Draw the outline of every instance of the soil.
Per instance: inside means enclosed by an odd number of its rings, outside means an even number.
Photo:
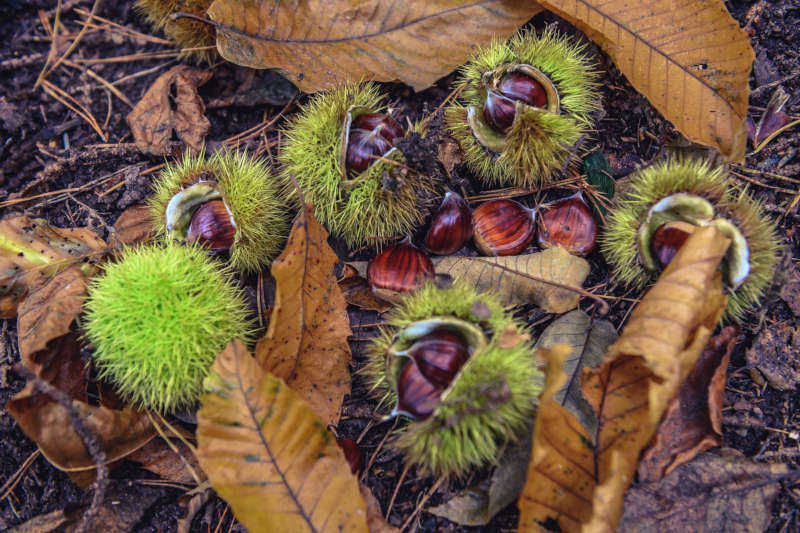
[[[55,4],[52,0],[7,0],[0,5],[0,80],[0,201],[69,189],[72,193],[39,197],[3,210],[3,216],[18,212],[45,219],[57,226],[90,226],[103,238],[122,211],[146,198],[154,169],[165,159],[143,154],[135,146],[125,118],[130,109],[82,69],[62,65],[47,77],[51,83],[68,91],[96,117],[107,137],[102,139],[86,122],[35,85],[50,48],[50,39],[41,22],[41,11],[52,22]],[[800,176],[800,127],[779,136],[761,152],[748,156],[744,167],[760,171],[751,175],[750,190],[779,222],[780,233],[787,245],[783,268],[762,307],[747,316],[730,362],[725,402],[724,444],[758,460],[786,461],[794,469],[800,468],[800,455],[776,456],[774,452],[797,446],[797,433],[800,428],[800,395],[797,390],[775,390],[752,370],[745,355],[762,332],[798,327],[797,296],[781,291],[799,280],[795,269],[799,256],[797,187],[771,175]],[[605,154],[617,179],[656,158],[666,146],[679,140],[677,132],[626,80],[603,53],[592,44],[603,70],[603,110],[588,146]],[[725,2],[730,12],[750,34],[757,57],[751,78],[751,106],[757,118],[778,84],[790,95],[785,111],[800,116],[800,6],[793,0],[768,2]],[[39,454],[25,469],[20,482],[0,503],[0,531],[11,528],[39,515],[80,504],[88,495]],[[228,95],[245,70],[219,63],[212,81],[200,91],[205,101],[220,102],[206,111],[212,127],[207,139],[210,148],[278,113],[286,99],[285,86],[257,105],[245,105]],[[358,439],[366,460],[378,449],[392,423],[377,423],[364,432],[374,413],[364,382],[356,375],[337,430],[340,436]],[[109,81],[124,79],[116,87],[134,103],[175,60],[162,58],[92,64],[91,70]],[[139,532],[172,531],[187,509],[180,488],[157,487],[148,490],[149,507],[131,530]],[[411,165],[442,179],[452,188],[476,195],[482,188],[463,166],[457,165],[449,176],[436,161],[436,142],[446,136],[440,131],[424,142],[412,139],[406,147]],[[431,114],[447,97],[454,73],[419,94],[397,83],[385,85],[398,117],[414,120]],[[108,31],[92,31],[84,36],[72,57],[107,58],[170,49],[162,44],[130,39]],[[6,411],[0,407],[0,483],[10,478],[37,449]],[[388,447],[381,447],[364,479],[385,512],[403,472],[402,460]],[[15,319],[0,324],[0,406],[22,388],[25,381],[11,369],[18,360]],[[412,469],[403,480],[388,515],[393,525],[402,524],[435,480],[416,476]],[[514,531],[518,513],[512,504],[484,528],[466,528],[422,512],[411,526],[418,531]],[[800,531],[800,500],[796,489],[784,486],[774,505],[770,532]],[[213,497],[194,517],[191,531],[241,531],[223,501]],[[131,2],[102,2],[98,15],[139,32],[154,35],[135,12]],[[361,326],[379,321],[376,313],[352,309],[351,317],[356,335],[353,340],[354,370],[363,365],[363,343],[376,329]],[[487,473],[479,471],[469,479],[445,483],[428,503],[435,505]],[[152,476],[130,463],[112,471],[113,480],[140,483]],[[91,1],[64,0],[62,16],[71,32],[78,30],[74,8],[91,9]],[[608,282],[608,268],[597,252],[589,258],[593,268],[589,287]],[[581,38],[580,32],[546,12],[530,21],[536,29],[552,23]],[[342,259],[368,259],[373,252],[348,250],[342,242],[331,242]],[[617,304],[608,317],[620,329],[629,307]],[[525,316],[532,325],[544,316],[539,310],[528,309]],[[275,126],[267,132],[266,142],[275,142],[279,133]],[[305,98],[301,96],[287,111],[289,116]],[[255,293],[255,278],[242,280]],[[264,138],[249,141],[249,148],[257,148]]]

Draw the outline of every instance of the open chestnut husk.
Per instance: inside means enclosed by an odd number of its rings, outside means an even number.
[[[540,207],[537,223],[538,227],[538,242],[541,247],[546,248],[560,246],[573,254],[586,255],[593,251],[597,243],[598,229],[598,224],[591,210],[579,193]]]
[[[438,330],[422,337],[413,344],[404,354],[415,361],[420,371],[427,380],[436,386],[443,389],[449,386],[454,377],[469,357],[469,349],[467,343],[461,336],[454,332],[446,330]]]
[[[539,108],[545,108],[548,103],[548,97],[543,84],[523,72],[510,72],[502,77],[495,88],[488,89],[483,111],[484,118],[492,128],[501,133],[505,133],[512,127],[516,114],[516,102],[519,101],[525,104]]]
[[[446,255],[454,253],[465,245],[472,235],[473,230],[472,219],[472,214],[466,202],[459,194],[448,191],[437,211],[434,215],[424,241],[424,246],[429,252],[439,255]]]
[[[535,210],[527,208],[515,201],[508,199],[497,199],[482,204],[473,211],[474,240],[476,245],[484,255],[495,256],[515,255],[525,249],[530,243],[535,233]]]
[[[214,253],[223,253],[229,251],[234,242],[236,228],[231,214],[222,200],[211,200],[201,205],[192,216],[186,237],[186,241],[190,243],[197,242]]]
[[[651,247],[654,258],[661,269],[664,269],[671,261],[684,243],[694,230],[696,226],[686,222],[680,221],[670,221],[658,227],[651,240]]]
[[[427,255],[409,243],[402,242],[385,249],[369,262],[367,269],[367,279],[373,292],[377,297],[390,302],[396,301],[400,293],[410,292],[422,286],[425,282],[434,278],[435,274],[433,263]]]
[[[400,125],[389,115],[382,113],[365,113],[357,116],[351,121],[347,143],[345,163],[348,174],[358,174],[366,170],[371,163],[377,158],[385,156],[392,149],[395,139],[402,137],[404,133]]]

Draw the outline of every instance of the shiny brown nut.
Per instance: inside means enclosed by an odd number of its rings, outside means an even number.
[[[660,268],[663,269],[669,264],[694,229],[693,225],[686,222],[678,221],[673,221],[663,224],[658,227],[653,235],[651,242],[651,247],[653,255]]]
[[[598,229],[598,224],[591,210],[578,194],[540,207],[538,214],[538,243],[544,248],[559,246],[574,254],[586,255],[593,251],[597,243]]]
[[[431,333],[420,338],[408,349],[407,353],[416,363],[421,373],[434,385],[442,389],[447,388],[454,377],[469,358],[469,352],[467,344],[458,334],[444,330],[440,330]]]
[[[201,205],[193,214],[186,237],[187,242],[197,242],[206,247],[212,252],[217,253],[227,252],[233,244],[235,239],[235,227],[232,216],[222,200],[211,200]]]
[[[393,301],[391,294],[409,292],[421,287],[426,281],[433,279],[435,274],[433,264],[427,255],[409,243],[399,243],[385,249],[369,262],[367,269],[367,279],[374,293],[379,297],[386,300]]]
[[[488,90],[483,112],[486,120],[493,129],[501,133],[505,133],[512,127],[516,112],[516,100],[529,105],[542,108],[547,106],[547,95],[542,84],[530,77],[520,72],[507,74],[501,79],[496,89]]]
[[[399,124],[388,115],[380,113],[371,113],[357,116],[351,123],[346,156],[346,164],[348,172],[357,174],[367,169],[376,159],[385,155],[392,149],[395,139],[403,136],[403,131]]]
[[[413,360],[409,360],[403,366],[397,382],[397,404],[394,410],[394,414],[403,414],[415,420],[424,420],[431,415],[440,402],[441,390],[427,380]]]
[[[424,242],[425,247],[429,252],[439,255],[447,255],[455,252],[464,246],[472,235],[472,215],[467,204],[459,194],[448,191],[445,196],[441,205],[433,217]]]
[[[526,208],[517,202],[507,199],[491,200],[481,205],[473,211],[474,240],[476,245],[484,255],[495,256],[514,255],[519,253],[526,248],[534,236],[536,227],[534,222],[535,214],[534,210]]]

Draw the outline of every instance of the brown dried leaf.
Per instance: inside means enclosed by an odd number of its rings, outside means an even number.
[[[129,245],[150,240],[153,236],[153,226],[149,210],[146,205],[140,204],[129,207],[123,212],[117,220],[114,225],[116,232],[113,234],[119,244]]]
[[[364,500],[359,491],[359,484],[333,435],[302,397],[260,366],[239,340],[230,343],[217,357],[206,380],[207,391],[197,415],[198,459],[217,493],[229,503],[239,521],[252,532],[367,532],[367,512]]]
[[[389,0],[313,0],[306,2],[275,2],[271,0],[215,0],[207,14],[216,24],[217,48],[224,59],[248,67],[282,69],[301,91],[310,93],[337,86],[346,81],[369,79],[380,81],[402,81],[419,90],[427,87],[465,61],[477,45],[487,44],[494,38],[506,38],[542,9],[536,3],[519,0],[487,0],[479,2],[460,0],[410,0],[399,3]]]
[[[636,89],[642,93],[685,136],[695,142],[717,148],[730,159],[743,161],[746,142],[745,122],[749,92],[749,75],[754,56],[748,35],[730,15],[721,0],[696,0],[676,6],[660,0],[645,0],[632,4],[623,0],[541,0],[540,4],[580,28],[607,53]]]
[[[42,285],[51,277],[75,264],[80,263],[80,269],[86,274],[95,273],[93,262],[107,251],[107,244],[87,228],[74,228],[64,229],[51,226],[43,219],[32,219],[26,216],[14,216],[0,220],[0,309],[2,318],[9,318],[16,315],[18,306],[29,290]]]
[[[338,258],[327,243],[328,232],[313,218],[313,207],[309,204],[299,215],[295,222],[284,251],[273,263],[271,271],[276,281],[275,302],[266,336],[259,341],[254,355],[265,370],[282,379],[310,404],[315,413],[327,423],[335,425],[338,421],[344,396],[350,392],[350,379],[349,365],[351,354],[347,339],[351,334],[345,301],[333,272]]]
[[[137,462],[141,468],[151,472],[166,480],[189,485],[195,485],[197,481],[187,466],[191,466],[201,482],[205,480],[205,476],[193,452],[183,443],[175,439],[172,444],[176,447],[177,453],[161,438],[155,438],[127,457],[128,460]]]
[[[389,524],[384,520],[379,502],[372,493],[370,489],[363,484],[359,484],[360,492],[366,503],[367,515],[367,523],[369,533],[400,533],[400,529]]]
[[[359,275],[357,270],[350,265],[345,265],[342,278],[338,282],[340,288],[347,303],[363,309],[376,311],[382,313],[389,310],[392,306],[386,302],[377,298],[371,289],[366,279]]]
[[[731,351],[736,343],[738,327],[728,326],[717,335],[711,338],[686,379],[681,385],[677,396],[670,403],[653,440],[643,456],[638,468],[639,482],[653,482],[661,479],[677,467],[693,459],[697,454],[720,445],[722,436],[721,424],[726,378],[726,371]]]
[[[200,151],[203,147],[204,139],[210,128],[210,122],[205,115],[205,106],[196,89],[207,82],[214,74],[210,71],[194,68],[184,65],[178,65],[161,75],[148,90],[127,117],[127,121],[132,131],[136,145],[143,152],[155,155],[169,155],[173,129],[180,140],[195,151]],[[171,97],[174,90],[175,98]]]
[[[755,463],[734,450],[724,449],[720,452],[708,452],[677,468],[659,482],[639,485],[633,488],[625,496],[625,512],[619,524],[619,530],[628,533],[650,533],[656,531],[690,533],[720,532],[733,533],[746,533],[766,530],[772,519],[772,503],[780,491],[781,481],[789,472],[787,465]]]
[[[753,153],[758,153],[771,141],[776,137],[788,129],[800,124],[800,119],[787,114],[782,110],[789,99],[789,95],[785,93],[782,87],[778,86],[772,95],[757,125],[754,125],[752,133],[750,136],[754,147]]]
[[[582,376],[582,391],[598,417],[597,429],[593,436],[553,398],[566,379],[563,370],[563,360],[571,350],[567,347],[541,351],[548,359],[547,378],[535,425],[532,452],[525,489],[520,500],[520,530],[534,530],[538,524],[554,519],[563,531],[614,531],[622,511],[622,497],[634,475],[639,455],[654,433],[668,403],[675,395],[706,343],[726,304],[717,268],[730,243],[715,228],[707,227],[694,232],[634,311],[620,337],[609,349],[598,369],[584,369]]]

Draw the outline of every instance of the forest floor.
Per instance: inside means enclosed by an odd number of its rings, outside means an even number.
[[[74,67],[63,65],[50,74],[47,81],[73,95],[96,119],[107,138],[102,138],[83,119],[35,85],[52,43],[42,20],[54,20],[54,0],[7,1],[0,6],[0,144],[0,201],[32,198],[1,208],[0,214],[24,213],[61,227],[88,226],[104,238],[122,211],[146,199],[151,179],[165,158],[145,155],[136,148],[126,118],[131,108],[87,72],[87,67],[116,87],[132,103],[137,102],[160,74],[179,62],[169,46],[142,38],[131,39],[115,31],[90,31],[71,56]],[[747,156],[735,179],[747,186],[776,220],[787,250],[774,284],[762,307],[747,316],[730,360],[724,407],[723,445],[758,461],[786,462],[793,469],[800,469],[800,395],[797,388],[781,392],[754,378],[745,354],[756,342],[785,356],[790,372],[799,373],[800,333],[800,236],[797,231],[800,188],[779,176],[800,177],[800,127],[783,133],[757,154]],[[25,380],[12,369],[19,360],[15,319],[0,323],[0,485],[22,470],[20,480],[0,499],[0,530],[7,530],[40,515],[86,502],[87,494],[37,452],[37,445],[26,437],[2,405],[24,386]],[[604,152],[617,179],[657,158],[680,135],[627,81],[601,51],[591,46],[602,68],[603,111],[588,146]],[[784,111],[800,116],[800,7],[795,0],[779,0],[772,2],[726,2],[729,11],[751,35],[756,57],[751,82],[751,112],[756,120],[779,85],[790,96]],[[364,479],[386,512],[391,499],[390,524],[402,524],[436,480],[409,473],[401,480],[404,468],[399,456],[382,445],[391,423],[369,425],[375,409],[362,380],[356,375],[337,431],[340,436],[357,438],[366,459],[380,449]],[[211,151],[239,133],[274,119],[283,110],[284,116],[261,135],[243,143],[251,149],[276,145],[280,127],[307,97],[301,96],[291,102],[293,92],[268,74],[254,74],[261,83],[275,83],[272,93],[244,105],[230,97],[254,72],[222,63],[213,66],[213,80],[200,89],[212,127],[206,141]],[[129,462],[111,472],[122,499],[133,494],[148,506],[133,530],[142,532],[175,531],[178,520],[188,512],[184,489],[150,483],[154,476]],[[397,117],[415,120],[433,113],[448,95],[455,74],[451,74],[419,94],[401,85],[385,85]],[[514,531],[518,513],[512,504],[483,529],[460,526],[424,512],[412,523],[420,531]],[[773,504],[770,532],[800,531],[800,495],[795,487],[784,486]],[[225,501],[212,497],[194,517],[192,531],[238,531]],[[155,35],[132,8],[132,2],[104,2],[97,15],[146,35]],[[354,370],[363,364],[363,339],[375,334],[376,313],[352,309]],[[465,168],[458,164],[450,176],[434,169],[451,186],[474,196],[482,189]],[[70,30],[78,30],[78,9],[90,10],[92,1],[65,0],[61,15]],[[609,281],[608,267],[596,251],[588,258],[593,270],[586,286],[600,286]],[[441,503],[473,479],[444,483],[428,503]],[[553,24],[580,37],[580,32],[546,12],[530,21],[533,28]],[[350,251],[340,242],[331,242],[342,260],[369,259],[370,251]],[[619,302],[606,317],[619,329],[627,315],[629,303]],[[525,318],[541,332],[545,314],[529,308]],[[241,280],[251,295],[256,293],[256,277]],[[434,161],[437,147],[428,146]]]

